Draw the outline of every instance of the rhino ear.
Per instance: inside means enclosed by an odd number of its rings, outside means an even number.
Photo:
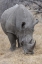
[[[36,19],[33,24],[34,27],[39,21],[40,20]]]
[[[21,27],[24,28],[26,23],[24,22],[23,21]]]

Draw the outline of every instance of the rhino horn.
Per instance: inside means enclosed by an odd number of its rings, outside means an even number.
[[[33,50],[36,44],[36,40],[32,45],[32,48]]]

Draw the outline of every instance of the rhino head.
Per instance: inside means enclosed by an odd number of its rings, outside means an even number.
[[[31,54],[35,53],[33,51],[36,44],[36,41],[33,40],[33,37],[34,27],[38,22],[37,18],[33,24],[33,25],[32,29],[28,28],[24,29],[26,24],[27,23],[23,22],[22,27],[23,28],[22,32],[23,32],[22,36],[22,40],[21,44],[25,54],[31,53]]]
[[[24,54],[30,54],[28,53],[32,54],[35,53],[33,51],[36,44],[36,41],[35,41],[31,39],[30,42],[28,42],[22,41],[21,45],[22,45],[24,52]]]

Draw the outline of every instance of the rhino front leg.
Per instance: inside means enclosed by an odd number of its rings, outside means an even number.
[[[11,46],[10,50],[11,48],[11,52],[12,51],[16,49],[16,36],[11,33],[7,33]]]

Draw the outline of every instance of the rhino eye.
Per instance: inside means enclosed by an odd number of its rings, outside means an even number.
[[[24,27],[26,23],[24,22],[22,22],[22,29]]]

